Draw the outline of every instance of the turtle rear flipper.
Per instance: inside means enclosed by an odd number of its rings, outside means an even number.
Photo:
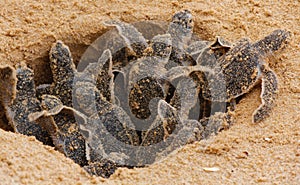
[[[278,91],[278,83],[277,78],[275,74],[270,68],[265,65],[263,65],[261,70],[262,74],[262,91],[260,96],[262,102],[258,109],[257,108],[253,114],[253,122],[255,123],[259,122],[269,115],[272,108],[274,104]]]

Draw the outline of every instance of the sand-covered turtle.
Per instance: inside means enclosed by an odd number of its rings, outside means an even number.
[[[106,93],[108,91],[112,91],[111,64],[112,55],[107,49],[99,59],[97,63],[89,64],[83,72],[78,72],[72,67],[67,69],[69,75],[74,76],[72,87],[73,87],[73,104],[77,109],[64,105],[60,99],[59,91],[53,93],[50,87],[55,87],[55,84],[48,86],[42,85],[39,89],[40,92],[48,92],[53,95],[41,95],[41,106],[43,110],[30,115],[31,120],[36,120],[41,123],[40,117],[52,117],[55,122],[55,126],[51,124],[43,127],[48,128],[54,141],[55,146],[67,156],[73,159],[74,161],[83,166],[91,173],[107,177],[115,169],[110,169],[106,171],[99,167],[109,165],[113,168],[120,166],[126,166],[123,160],[131,160],[132,166],[138,166],[151,163],[155,160],[155,152],[160,152],[163,150],[157,147],[151,150],[147,154],[143,154],[144,150],[138,150],[134,153],[130,150],[118,148],[114,148],[110,134],[118,140],[133,146],[147,146],[161,142],[176,128],[170,124],[181,124],[180,118],[174,119],[174,113],[167,116],[166,109],[177,111],[163,101],[159,101],[155,108],[155,116],[150,125],[150,130],[144,130],[139,137],[135,127],[131,122],[130,118],[122,108],[114,104],[112,100],[113,96],[109,99],[103,96],[102,92],[109,94],[114,95],[114,92]],[[73,66],[69,64],[72,60],[68,47],[63,44],[60,41],[54,44],[50,52],[51,57],[50,59],[51,65],[55,65],[53,74],[57,79],[61,79],[60,73],[54,73],[61,70],[62,66]],[[183,144],[185,144],[168,139],[169,145],[165,144],[161,148],[169,147],[169,152]],[[97,89],[99,73],[104,82],[110,84],[108,89]],[[82,118],[82,122],[80,122],[81,134],[79,134],[78,125],[74,124],[74,117],[73,113]],[[191,126],[184,128],[185,133],[189,130],[192,134],[196,125],[195,121],[193,127]],[[70,86],[65,84],[63,93],[70,92]],[[150,155],[151,152],[152,159],[137,157],[139,155]],[[84,161],[83,151],[86,146],[86,157],[88,164]],[[107,73],[98,72],[104,70],[107,63]],[[85,138],[86,143],[83,145],[82,137]],[[173,122],[163,121],[165,120],[178,120]],[[60,55],[53,58],[53,53]],[[108,160],[106,156],[109,155],[112,160]],[[165,49],[170,51],[169,44]],[[140,59],[143,61],[148,57]],[[153,42],[157,47],[158,43]],[[71,101],[65,98],[66,102]],[[159,47],[160,52],[163,47]],[[46,90],[42,90],[43,86]],[[197,127],[201,129],[201,125]],[[183,134],[187,137],[188,134]]]
[[[216,38],[213,42],[200,40],[193,36],[193,18],[191,12],[187,10],[175,12],[169,25],[155,22],[143,22],[131,24],[120,21],[106,21],[104,25],[116,27],[96,40],[83,55],[76,69],[69,48],[61,40],[54,43],[50,51],[50,63],[53,79],[53,84],[45,84],[35,87],[33,79],[33,71],[24,65],[16,68],[16,75],[13,68],[0,66],[0,75],[4,76],[0,90],[1,94],[0,101],[13,125],[20,128],[15,131],[28,135],[33,135],[46,144],[53,144],[60,151],[80,165],[90,174],[108,177],[119,167],[141,167],[160,160],[174,150],[188,143],[207,138],[212,134],[229,127],[233,120],[232,114],[235,99],[248,92],[261,80],[262,84],[262,105],[254,112],[254,122],[260,121],[268,115],[273,104],[278,89],[276,75],[263,60],[269,54],[282,48],[288,40],[289,32],[281,30],[277,30],[260,41],[253,43],[245,39],[232,44],[220,37]],[[29,134],[27,129],[23,132],[19,131],[26,127],[34,128]],[[11,93],[4,89],[8,85]]]
[[[155,158],[155,152],[162,152],[167,147],[170,152],[184,143],[184,141],[178,143],[174,138],[168,140],[169,145],[172,143],[171,147],[166,144],[161,145],[162,149],[153,147],[152,159],[137,159],[137,155],[145,155],[140,148],[135,153],[127,154],[125,150],[111,147],[111,141],[104,137],[105,134],[111,134],[119,141],[135,146],[149,146],[160,142],[164,143],[166,139],[172,132],[178,123],[178,133],[183,133],[179,128],[184,128],[185,133],[189,130],[190,134],[194,132],[196,125],[200,133],[202,127],[198,122],[185,120],[180,118],[176,110],[163,100],[167,95],[160,80],[161,73],[165,73],[164,67],[169,61],[172,49],[171,43],[172,39],[169,33],[155,36],[149,41],[145,42],[141,34],[132,26],[126,23],[116,22],[109,23],[117,25],[121,36],[125,38],[127,50],[132,49],[131,54],[135,56],[135,61],[130,61],[128,68],[118,70],[125,75],[125,86],[128,91],[129,107],[134,110],[133,104],[139,104],[139,106],[147,106],[151,102],[138,99],[146,94],[137,92],[144,91],[149,91],[150,98],[147,100],[152,100],[151,96],[162,98],[154,102],[152,116],[148,121],[147,129],[141,130],[134,128],[138,125],[131,123],[132,115],[143,117],[144,111],[135,113],[132,110],[131,116],[127,116],[128,111],[124,111],[116,102],[120,103],[123,95],[114,91],[112,55],[109,50],[104,51],[96,63],[91,63],[81,72],[77,72],[72,61],[71,53],[66,45],[59,41],[55,43],[50,51],[50,65],[53,75],[53,84],[49,85],[42,85],[38,87],[38,93],[40,95],[43,110],[30,115],[32,120],[38,119],[42,116],[46,117],[52,116],[57,126],[46,126],[46,128],[53,128],[57,129],[51,135],[57,148],[68,156],[72,156],[72,152],[79,157],[79,153],[74,149],[70,152],[67,151],[71,147],[83,136],[86,141],[87,159],[92,166],[100,167],[104,162],[108,154],[112,160],[106,160],[114,167],[122,165],[126,159],[132,160],[133,166],[138,166],[154,162]],[[79,111],[84,115],[86,122],[79,123],[81,130],[81,135],[69,142],[72,135],[78,133],[78,127],[72,125],[69,121],[74,119],[69,114],[73,108],[74,112]],[[185,128],[184,122],[192,122],[194,127],[190,126]],[[83,166],[83,160],[79,160],[75,157],[70,157]],[[87,171],[93,171],[94,168],[86,166]],[[148,88],[150,84],[158,88]],[[139,40],[135,40],[136,36],[140,36]],[[171,114],[166,115],[169,111],[174,112]],[[101,128],[107,129],[101,132]],[[77,149],[79,149],[84,146],[78,146]],[[175,120],[171,122],[165,120]],[[71,88],[74,90],[72,95]]]
[[[214,52],[213,44],[209,46],[210,48],[208,51],[201,53],[197,59],[197,63],[200,67],[182,67],[180,66],[172,69],[168,72],[167,76],[172,79],[182,76],[187,76],[196,71],[201,72],[205,72],[205,80],[201,79],[202,95],[205,99],[216,102],[229,102],[237,98],[250,91],[255,85],[261,81],[262,90],[261,95],[261,100],[262,102],[258,109],[253,113],[253,122],[256,123],[263,120],[267,116],[268,116],[274,103],[278,89],[278,84],[276,74],[269,67],[264,59],[274,52],[284,47],[288,41],[290,34],[288,31],[282,30],[274,30],[271,34],[256,42],[252,43],[247,39],[242,39],[228,48],[222,55],[216,55]],[[210,63],[206,64],[208,60]],[[207,65],[200,65],[204,63]]]

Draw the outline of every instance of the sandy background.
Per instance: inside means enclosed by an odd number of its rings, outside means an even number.
[[[270,61],[270,65],[278,75],[280,83],[280,91],[277,103],[272,112],[271,116],[259,124],[251,124],[251,117],[252,113],[260,103],[260,87],[256,88],[243,99],[237,107],[236,114],[236,123],[230,129],[207,141],[198,142],[184,147],[173,153],[162,162],[142,169],[120,169],[107,180],[89,176],[77,165],[50,147],[44,146],[33,138],[5,131],[0,128],[0,184],[94,184],[102,182],[108,184],[156,184],[300,184],[300,53],[300,1],[293,0],[277,1],[270,0],[265,1],[249,0],[243,2],[223,0],[216,0],[213,4],[205,1],[188,0],[182,1],[137,1],[127,2],[123,0],[103,1],[90,0],[86,1],[73,0],[66,2],[55,0],[41,1],[1,0],[0,5],[0,55],[1,63],[15,64],[23,60],[38,73],[42,71],[43,75],[36,79],[37,84],[49,82],[50,73],[48,63],[48,54],[51,44],[57,39],[63,40],[69,46],[74,57],[77,62],[84,51],[95,39],[108,30],[100,23],[104,20],[113,19],[120,19],[127,22],[133,22],[143,20],[156,20],[169,21],[173,13],[182,9],[188,9],[193,12],[195,23],[195,32],[203,39],[211,40],[217,35],[221,35],[226,39],[233,42],[242,37],[248,37],[253,40],[260,39],[274,30],[280,28],[290,30],[293,35],[291,42],[284,52],[278,53]],[[212,172],[204,171],[203,167],[217,167],[220,171]]]

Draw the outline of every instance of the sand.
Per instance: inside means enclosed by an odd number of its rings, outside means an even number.
[[[169,155],[165,160],[145,168],[133,169],[121,168],[108,179],[88,176],[80,167],[49,146],[44,146],[34,138],[25,136],[0,129],[0,184],[95,184],[99,183],[110,184],[259,184],[300,184],[300,56],[300,2],[291,0],[281,1],[261,1],[255,0],[239,1],[217,0],[212,3],[186,0],[182,1],[135,1],[127,2],[122,0],[102,1],[91,0],[87,1],[73,0],[66,2],[56,0],[38,1],[13,0],[0,2],[0,52],[1,64],[14,64],[24,61],[33,69],[42,75],[36,78],[36,84],[48,83],[51,78],[48,62],[48,53],[51,45],[55,40],[60,39],[70,46],[71,51],[77,63],[84,51],[94,40],[108,30],[100,22],[110,19],[120,19],[127,22],[132,22],[144,20],[153,20],[170,21],[172,14],[180,9],[188,9],[193,12],[195,23],[195,33],[201,38],[210,40],[219,35],[230,41],[234,42],[243,37],[248,37],[252,40],[257,40],[279,28],[289,30],[292,34],[291,42],[283,52],[274,54],[269,61],[271,67],[278,75],[280,83],[278,100],[269,118],[258,124],[251,123],[252,113],[260,103],[259,95],[261,90],[259,86],[244,97],[237,107],[235,117],[236,123],[229,129],[206,141],[197,142],[183,147]],[[208,171],[205,167],[216,167],[219,171]],[[6,120],[1,120],[2,126]]]

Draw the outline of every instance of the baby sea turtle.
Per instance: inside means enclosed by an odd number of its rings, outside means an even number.
[[[130,24],[119,21],[107,21],[104,25],[116,27],[104,36],[97,39],[85,53],[76,69],[69,49],[61,40],[54,43],[50,51],[50,63],[53,79],[53,84],[45,84],[35,87],[33,79],[33,71],[24,65],[18,66],[15,73],[13,68],[0,66],[0,75],[6,77],[1,80],[0,97],[0,103],[5,109],[8,117],[16,131],[28,135],[33,135],[38,139],[46,144],[53,145],[60,151],[80,165],[90,174],[108,177],[119,167],[140,167],[151,164],[159,160],[178,148],[188,143],[207,138],[212,134],[229,127],[233,120],[232,114],[235,99],[248,92],[261,80],[262,84],[262,105],[255,111],[253,121],[258,123],[268,115],[274,102],[278,88],[276,75],[267,65],[264,61],[264,57],[284,46],[289,37],[289,31],[277,30],[260,41],[252,43],[246,38],[232,44],[218,36],[213,42],[205,41],[193,38],[193,21],[192,14],[187,9],[174,14],[170,23],[166,29],[161,23],[145,22]],[[5,86],[9,86],[10,93],[5,90]]]
[[[267,116],[268,116],[274,103],[278,88],[277,78],[275,73],[270,69],[264,59],[266,57],[276,51],[284,47],[288,41],[290,34],[288,31],[280,30],[276,30],[258,42],[252,43],[247,39],[243,39],[228,47],[228,51],[221,55],[215,55],[213,50],[211,51],[214,44],[209,46],[211,49],[204,53],[201,53],[197,59],[197,64],[202,64],[209,60],[214,66],[208,64],[209,69],[203,67],[199,68],[193,66],[189,67],[177,67],[170,70],[167,75],[171,79],[176,78],[182,75],[184,76],[189,75],[193,72],[198,71],[206,73],[206,79],[202,79],[199,81],[203,81],[202,86],[203,97],[211,101],[224,102],[229,102],[250,91],[255,85],[261,81],[262,88],[261,97],[262,102],[258,109],[253,114],[253,122],[256,123],[262,121]],[[206,54],[210,52],[212,54]]]
[[[52,116],[56,124],[45,128],[55,128],[56,132],[51,132],[57,148],[68,156],[72,156],[72,152],[78,159],[79,155],[74,148],[71,152],[66,151],[72,146],[68,143],[77,143],[81,135],[85,138],[86,144],[86,157],[90,166],[84,167],[91,173],[100,174],[94,170],[107,162],[114,168],[123,164],[126,159],[132,160],[133,166],[138,166],[153,163],[157,152],[167,154],[163,149],[167,147],[169,152],[184,144],[184,140],[197,140],[186,137],[195,132],[195,127],[199,128],[196,134],[200,135],[202,128],[199,122],[181,119],[176,110],[162,100],[156,102],[153,107],[154,111],[148,128],[140,131],[135,128],[137,125],[132,124],[129,117],[123,109],[114,103],[119,97],[117,92],[113,91],[112,57],[109,51],[104,51],[98,62],[89,64],[82,72],[78,72],[74,67],[69,49],[62,42],[58,41],[53,46],[50,52],[50,65],[52,70],[54,83],[51,85],[43,85],[38,87],[38,92],[41,96],[43,110],[31,115],[32,120],[37,119],[42,116],[47,117]],[[138,31],[128,24],[119,22],[111,22],[119,27],[120,35],[127,38],[126,40],[128,49],[132,49],[131,54],[138,58],[134,61],[131,61],[128,68],[120,70],[125,76],[127,89],[132,96],[128,95],[129,105],[134,114],[134,108],[131,104],[134,102],[140,106],[148,106],[149,102],[135,97],[143,97],[144,95],[136,92],[143,91],[149,91],[151,96],[157,97],[155,89],[151,89],[144,88],[151,84],[157,86],[158,94],[161,93],[160,98],[163,99],[167,94],[163,89],[163,85],[159,81],[160,72],[169,60],[172,49],[171,44],[172,40],[170,34],[157,35],[148,42],[146,42]],[[133,146],[149,146],[160,142],[165,143],[158,147],[154,147],[146,152],[140,148],[134,154],[130,151],[111,147],[113,143],[105,137],[106,132],[110,133],[118,140]],[[74,106],[74,112],[78,111],[82,113],[86,121],[79,123],[81,134],[77,138],[73,138],[71,142],[67,142],[68,135],[78,133],[78,128],[69,124],[70,118],[60,111],[69,112]],[[175,129],[184,137],[177,138],[170,136]],[[141,161],[141,156],[150,155],[151,152],[152,158]],[[71,157],[76,162],[84,166],[77,158]],[[133,35],[138,35],[140,40],[135,41]],[[135,116],[143,115],[145,112],[137,112]],[[153,73],[153,78],[149,78],[148,72]],[[186,94],[193,89],[187,88],[185,94]],[[106,160],[105,156],[109,155],[111,160]],[[71,95],[71,87],[74,91]],[[52,95],[41,95],[46,93]],[[72,94],[74,99],[70,99]],[[77,149],[82,148],[78,145]],[[169,138],[167,142],[165,138]]]

